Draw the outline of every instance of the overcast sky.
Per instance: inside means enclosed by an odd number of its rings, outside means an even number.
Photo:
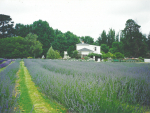
[[[107,33],[110,28],[111,28],[115,29],[116,33],[124,29],[126,21],[129,19],[132,19],[136,21],[141,27],[141,32],[144,34],[148,35],[150,31],[150,0],[0,0],[0,14],[4,14],[9,15],[15,23],[30,24],[31,24],[35,21],[37,21],[40,19],[44,21],[47,21],[52,28],[61,30],[63,33],[69,31],[77,35],[78,36],[90,36],[96,40],[104,29]]]

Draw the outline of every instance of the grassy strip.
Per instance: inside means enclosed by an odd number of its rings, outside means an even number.
[[[22,84],[26,85],[26,89],[23,91],[29,94],[25,94],[27,97],[28,98],[22,101],[26,102],[22,104],[26,104],[27,101],[30,101],[30,109],[28,104],[28,107],[24,108],[26,107],[23,107],[23,110],[25,110],[25,113],[28,109],[28,113],[31,109],[33,105],[34,107],[32,112],[41,113],[47,112],[56,113],[63,113],[60,110],[52,106],[49,103],[47,99],[48,98],[44,98],[44,95],[40,93],[37,89],[37,88],[34,83],[31,79],[31,77],[27,69],[24,65],[24,63],[25,62],[21,61],[21,70],[23,75],[24,73],[24,76],[22,77],[25,77],[20,79],[23,80]],[[22,90],[21,92],[23,93]]]
[[[24,65],[22,60],[20,63],[20,64],[19,78],[20,78],[19,84],[20,84],[19,88],[20,92],[19,105],[19,109],[20,107],[21,112],[30,113],[30,112],[32,109],[33,104],[28,93],[28,89],[26,85],[24,71]],[[34,113],[34,111],[32,112]]]

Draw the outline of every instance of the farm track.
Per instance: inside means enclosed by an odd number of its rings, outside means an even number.
[[[35,85],[35,84],[31,79],[31,77],[27,69],[24,65],[24,63],[22,60],[20,63],[22,70],[23,68],[24,73],[24,77],[23,77],[25,80],[25,84],[27,88],[27,92],[31,101],[32,105],[33,103],[32,112],[39,113],[62,113],[60,112],[59,112],[55,109],[53,107],[52,108],[50,104],[46,102],[44,98],[43,98],[41,93],[40,93]],[[27,110],[26,110],[22,108],[24,107],[20,106],[22,112],[27,112]],[[23,100],[27,101],[25,99]],[[19,79],[21,79],[20,77]],[[17,85],[19,84],[15,84]],[[17,87],[19,86],[15,86]],[[23,101],[22,99],[21,101]],[[28,102],[24,102],[26,103]],[[20,73],[20,70],[19,71]]]

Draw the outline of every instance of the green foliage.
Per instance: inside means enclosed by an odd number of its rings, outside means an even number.
[[[23,39],[25,38],[19,37],[9,37],[1,39],[0,40],[0,57],[5,58],[24,58],[30,56],[31,56],[29,52],[29,47],[28,49],[27,42]]]
[[[109,55],[107,54],[102,54],[102,58],[105,59],[109,58]]]
[[[84,59],[87,60],[90,58],[86,56],[85,55]]]
[[[68,56],[69,55],[71,58],[73,54],[73,52],[75,49],[73,45],[71,46],[67,49]]]
[[[125,27],[123,31],[122,29],[123,38],[122,36],[121,40],[123,43],[123,47],[125,56],[132,57],[134,57],[145,56],[147,51],[146,38],[144,35],[143,36],[139,29],[140,27],[134,20],[130,19],[129,18],[126,22],[126,26]]]
[[[47,53],[47,54],[46,58],[49,59],[55,59],[56,57],[55,51],[53,50],[52,46],[51,46]]]
[[[60,53],[56,50],[55,52],[52,47],[53,46],[51,46],[48,51],[47,54],[46,58],[49,59],[57,59],[61,58]]]
[[[32,32],[32,25],[28,25],[20,24],[21,23],[15,25],[15,35],[18,36],[25,37],[30,33]]]
[[[79,38],[83,41],[84,41],[84,43],[90,44],[94,44],[94,39],[93,38],[89,36],[87,36]]]
[[[107,31],[103,30],[99,38],[98,37],[98,42],[99,46],[102,44],[107,44],[107,37],[106,32]]]
[[[108,40],[107,41],[107,47],[108,45],[111,49],[112,45],[112,44],[115,40],[115,30],[114,29],[110,29],[107,36]]]
[[[101,58],[102,55],[100,54],[93,53],[89,53],[88,56],[89,57],[93,58],[93,56],[100,58]]]
[[[14,22],[12,20],[9,15],[0,14],[0,39],[8,37],[10,37],[14,36],[14,30],[13,26]]]
[[[25,39],[27,42],[28,47],[32,56],[34,56],[34,59],[36,55],[41,55],[42,51],[43,51],[41,42],[37,41],[38,36],[35,34],[29,33],[31,34],[28,34],[25,38]]]
[[[72,58],[76,58],[77,59],[81,58],[81,56],[77,50],[73,51],[73,53]]]
[[[116,52],[115,55],[117,59],[121,59],[125,57],[124,56],[122,53],[118,52]]]
[[[101,50],[106,53],[109,51],[109,47],[105,44],[101,44]]]
[[[123,53],[123,43],[121,42],[113,42],[112,44],[112,48],[111,48],[108,50],[112,53],[114,53],[118,52]]]
[[[40,20],[36,21],[32,24],[32,33],[37,34],[38,38],[38,40],[42,43],[43,47],[43,53],[42,54],[46,56],[46,54],[50,46],[53,46],[51,45],[50,45],[54,40],[56,36],[55,36],[53,28],[50,27],[48,23],[48,22]],[[58,50],[57,48],[56,50]]]
[[[62,58],[60,55],[60,54],[56,49],[55,52],[56,59]]]

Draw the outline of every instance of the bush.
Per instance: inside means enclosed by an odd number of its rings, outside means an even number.
[[[93,56],[100,58],[101,58],[102,55],[100,54],[93,53],[89,53],[88,56],[89,57],[93,58]]]
[[[52,47],[53,46],[51,46],[47,53],[47,54],[46,58],[49,59],[56,59],[63,58],[59,55],[61,54],[56,50],[55,52]]]
[[[115,55],[117,59],[123,59],[124,57],[124,55],[122,53],[118,52],[116,52]]]
[[[81,58],[81,54],[79,54],[79,53],[76,49],[74,52],[73,50],[73,54],[72,57],[77,59]]]
[[[86,56],[85,55],[84,59],[87,60],[90,58]]]
[[[27,59],[31,59],[33,58],[29,56],[28,58],[27,56]]]

